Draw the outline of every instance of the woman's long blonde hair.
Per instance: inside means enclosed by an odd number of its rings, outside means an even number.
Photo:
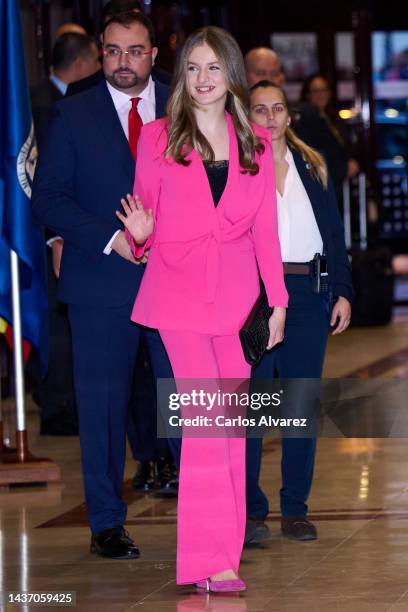
[[[210,144],[198,127],[194,112],[195,103],[189,93],[187,83],[187,69],[188,59],[192,50],[196,47],[206,44],[211,48],[219,61],[223,70],[228,91],[226,104],[226,108],[231,114],[238,141],[239,160],[242,171],[251,174],[257,174],[259,167],[255,160],[255,153],[264,151],[264,146],[253,133],[249,118],[249,94],[242,54],[236,41],[228,32],[220,28],[212,26],[207,26],[197,30],[190,35],[183,46],[176,71],[172,83],[172,89],[167,106],[167,113],[169,117],[168,138],[166,153],[167,158],[172,158],[178,163],[185,165],[190,164],[186,157],[193,149],[197,150],[202,158],[208,160],[214,160],[214,152]]]
[[[328,175],[327,166],[325,161],[321,154],[307,144],[297,136],[292,128],[288,126],[285,132],[286,140],[291,147],[300,153],[303,159],[310,167],[311,174],[327,189],[328,181]],[[289,108],[288,98],[282,88],[270,81],[266,80],[262,80],[251,87],[251,92],[255,91],[259,87],[267,89],[268,88],[273,88],[279,91],[287,108]]]

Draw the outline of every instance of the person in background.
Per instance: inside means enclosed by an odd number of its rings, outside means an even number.
[[[337,193],[341,194],[343,182],[346,177],[351,178],[358,174],[360,167],[356,159],[352,158],[350,154],[350,146],[347,133],[344,122],[339,117],[338,110],[334,102],[333,89],[327,77],[320,73],[316,73],[309,76],[304,82],[301,93],[301,102],[306,102],[312,105],[318,109],[320,115],[326,123],[332,135],[332,143],[330,159],[333,159],[332,165],[337,171],[331,173],[331,178],[333,182]]]
[[[64,97],[70,83],[94,74],[99,68],[97,47],[93,39],[85,33],[70,32],[63,34],[56,39],[52,49],[51,68],[50,76],[43,80],[31,89],[31,97],[33,118],[37,144],[40,150],[50,120],[53,104]]]
[[[284,341],[264,355],[252,374],[254,380],[272,379],[277,374],[282,379],[320,379],[329,331],[335,336],[341,333],[349,326],[353,293],[350,266],[345,246],[343,229],[332,184],[323,157],[297,137],[292,129],[287,99],[283,90],[270,81],[264,80],[253,86],[250,93],[250,116],[253,121],[269,130],[272,139],[278,209],[278,226],[286,285],[289,295]],[[283,536],[300,541],[317,539],[316,527],[307,519],[307,501],[312,483],[316,444],[315,438],[282,437],[282,487],[280,491],[281,527]],[[268,500],[259,485],[262,448],[262,438],[247,438],[247,521],[246,544],[257,544],[269,537],[269,531],[264,521],[268,513]],[[327,290],[318,292],[313,285],[312,261],[317,253],[326,260],[329,283]],[[307,397],[302,395],[298,400],[306,411]]]
[[[134,256],[139,257],[150,247],[148,266],[132,312],[132,319],[140,324],[158,328],[171,362],[178,387],[183,386],[182,379],[249,379],[250,367],[245,361],[238,333],[259,295],[260,288],[258,266],[264,282],[269,303],[275,309],[269,320],[269,348],[282,340],[287,301],[277,232],[276,201],[272,154],[268,131],[250,124],[248,117],[248,95],[243,58],[236,41],[224,29],[208,26],[191,33],[182,50],[168,105],[168,117],[144,126],[139,144],[134,191],[139,197],[122,199],[123,213],[116,213],[127,229]],[[183,437],[182,445],[178,509],[177,584],[193,583],[208,591],[243,591],[246,587],[238,575],[245,530],[245,437],[208,437],[204,430],[197,437]]]
[[[57,30],[55,34],[55,40],[56,40],[61,36],[64,34],[69,33],[75,33],[80,34],[87,35],[85,28],[78,24],[70,22],[69,22],[62,24]]]
[[[292,103],[290,108],[294,131],[298,137],[322,154],[328,166],[329,174],[333,181],[337,200],[340,204],[342,196],[342,182],[345,175],[346,161],[342,152],[339,158],[339,148],[333,144],[333,133],[326,121],[320,114],[319,110],[308,101],[302,101],[295,104]],[[284,68],[278,54],[270,48],[264,47],[249,50],[245,57],[248,82],[250,87],[263,79],[269,80],[284,89],[286,81]]]
[[[65,304],[60,303],[57,299],[57,282],[59,275],[63,241],[48,230],[46,234],[47,246],[48,306],[48,345],[49,357],[47,374],[43,380],[37,380],[34,396],[40,407],[40,434],[45,435],[76,435],[78,431],[75,396],[73,383],[71,337]],[[52,66],[50,76],[31,89],[31,100],[35,134],[40,152],[48,128],[54,103],[62,99],[69,84],[73,81],[91,74],[98,69],[97,50],[95,42],[77,24],[66,24],[59,29],[62,33],[55,41],[52,51]]]
[[[130,11],[113,17],[103,32],[104,68],[105,79],[93,88],[57,102],[39,158],[33,185],[32,204],[35,217],[64,239],[58,293],[59,300],[67,303],[72,336],[75,392],[77,401],[85,497],[91,533],[91,553],[115,559],[139,558],[139,550],[124,528],[127,509],[122,497],[126,444],[127,415],[139,342],[143,329],[130,321],[131,308],[144,272],[144,259],[136,260],[114,214],[123,191],[132,188],[138,139],[142,124],[164,115],[168,92],[166,87],[151,78],[151,71],[158,51],[151,22],[144,14]],[[145,330],[155,377],[172,378],[172,371],[165,349],[156,330]]]
[[[277,84],[278,86],[283,87],[285,83],[285,75],[281,61],[277,53],[269,47],[258,47],[250,50],[245,56],[245,60],[246,72],[249,86],[251,87],[261,80],[268,80]]]

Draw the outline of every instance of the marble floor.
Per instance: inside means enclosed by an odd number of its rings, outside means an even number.
[[[129,483],[135,467],[130,457],[126,467],[125,493],[129,506],[127,528],[142,550],[141,559],[132,561],[115,561],[92,557],[89,552],[89,535],[84,512],[78,438],[40,437],[38,417],[34,407],[28,403],[28,421],[30,448],[33,453],[51,458],[62,468],[62,484],[45,487],[14,487],[0,491],[0,591],[76,592],[76,610],[83,612],[122,612],[136,610],[150,612],[206,610],[227,612],[262,611],[408,612],[408,440],[401,438],[323,438],[319,440],[314,484],[310,501],[310,516],[317,526],[319,537],[317,541],[300,543],[283,539],[279,532],[278,494],[280,453],[278,440],[268,440],[265,445],[261,482],[270,499],[271,509],[268,521],[273,538],[264,546],[244,550],[240,572],[248,584],[248,592],[235,596],[206,596],[189,587],[178,588],[175,583],[176,503],[133,492]],[[387,377],[408,378],[408,316],[401,315],[387,328],[351,329],[344,335],[330,339],[325,368],[325,376]],[[43,610],[44,606],[24,605],[12,606],[3,600],[2,610]],[[5,401],[3,407],[8,428],[12,427],[11,402]]]

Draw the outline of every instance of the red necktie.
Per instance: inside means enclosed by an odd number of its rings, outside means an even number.
[[[136,161],[137,155],[137,145],[140,133],[143,123],[141,118],[137,109],[138,104],[141,99],[137,97],[135,98],[131,98],[131,103],[132,105],[128,117],[129,143],[130,148],[133,156]]]

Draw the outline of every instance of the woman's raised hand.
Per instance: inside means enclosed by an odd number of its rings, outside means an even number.
[[[127,194],[126,198],[122,198],[121,202],[124,214],[116,210],[116,215],[124,225],[138,245],[144,244],[153,231],[154,225],[154,220],[152,210],[150,209],[146,211],[143,206],[141,201],[137,195],[134,196]]]

